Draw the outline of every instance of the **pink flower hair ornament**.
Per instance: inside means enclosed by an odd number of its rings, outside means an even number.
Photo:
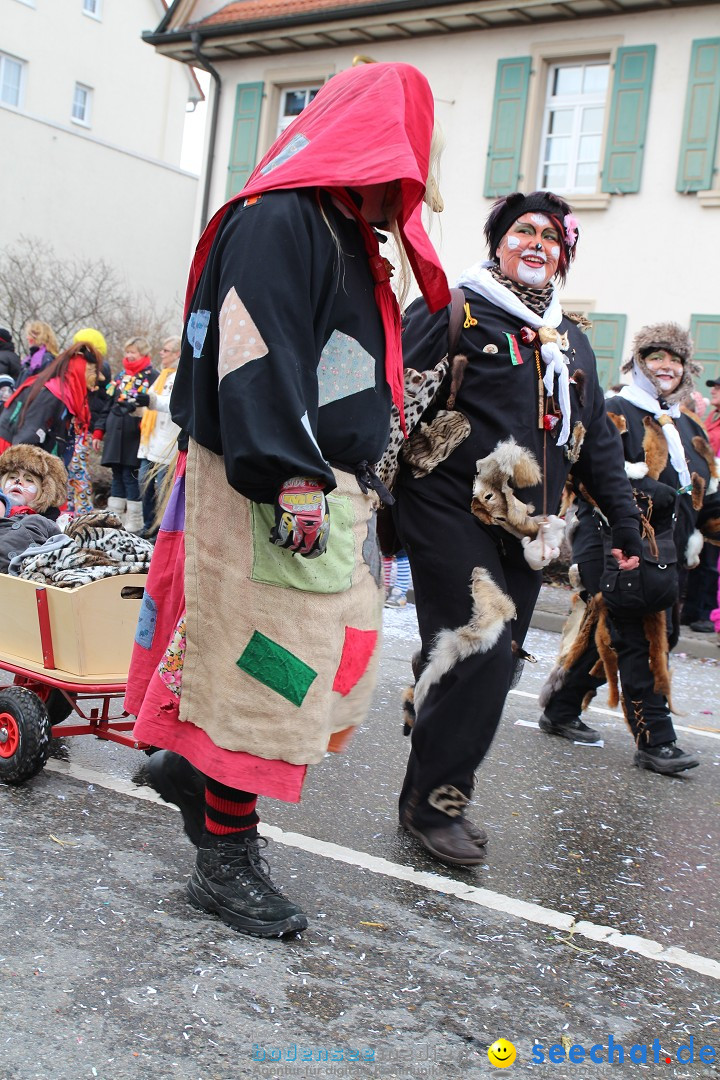
[[[579,223],[573,214],[566,214],[563,220],[565,231],[565,240],[568,247],[572,250],[577,242],[578,236]]]

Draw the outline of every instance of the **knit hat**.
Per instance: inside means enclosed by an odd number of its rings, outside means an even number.
[[[107,355],[107,343],[102,333],[94,328],[85,328],[76,332],[73,338],[73,344],[88,344],[104,359]]]
[[[0,344],[5,344],[10,345],[11,349],[13,346],[13,342],[12,335],[10,330],[4,327],[0,327]]]
[[[669,404],[683,400],[694,390],[694,379],[702,373],[702,366],[693,360],[693,342],[689,332],[676,323],[666,322],[643,326],[633,339],[631,357],[623,364],[621,370],[625,373],[632,371],[635,364],[657,390],[661,392],[660,386],[653,374],[646,365],[645,360],[650,353],[662,349],[679,358],[683,364],[683,374],[680,384],[670,395],[661,394]]]
[[[13,377],[8,374],[0,374],[0,387],[7,386],[11,387],[13,390],[15,387],[15,381]]]
[[[48,453],[37,446],[28,444],[18,444],[7,449],[0,456],[0,487],[4,482],[7,474],[15,469],[23,469],[38,479],[38,496],[31,508],[42,514],[51,507],[60,507],[67,501],[67,473],[65,467],[60,459]]]

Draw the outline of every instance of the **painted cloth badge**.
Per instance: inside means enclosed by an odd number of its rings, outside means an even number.
[[[520,354],[518,344],[513,334],[505,333],[505,337],[507,338],[508,342],[511,360],[512,364],[516,366],[523,364],[523,360]]]

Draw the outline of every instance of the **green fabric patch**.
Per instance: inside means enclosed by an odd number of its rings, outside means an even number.
[[[351,500],[347,497],[330,494],[327,498],[330,514],[330,530],[327,551],[316,559],[306,559],[270,542],[269,535],[275,522],[274,507],[269,504],[251,503],[253,558],[251,576],[252,580],[281,587],[316,593],[338,593],[350,589],[355,563],[354,513]]]
[[[252,636],[242,655],[236,662],[238,667],[297,706],[301,705],[312,683],[317,676],[315,671],[293,654],[258,631],[254,631]]]

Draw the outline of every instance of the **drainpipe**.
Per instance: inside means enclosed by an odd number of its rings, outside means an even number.
[[[208,210],[215,152],[215,147],[221,90],[221,80],[218,72],[201,52],[202,36],[200,32],[196,31],[191,34],[193,50],[198,65],[210,74],[214,83],[213,105],[211,114],[205,176],[200,217],[200,232],[203,231],[208,221]]]

